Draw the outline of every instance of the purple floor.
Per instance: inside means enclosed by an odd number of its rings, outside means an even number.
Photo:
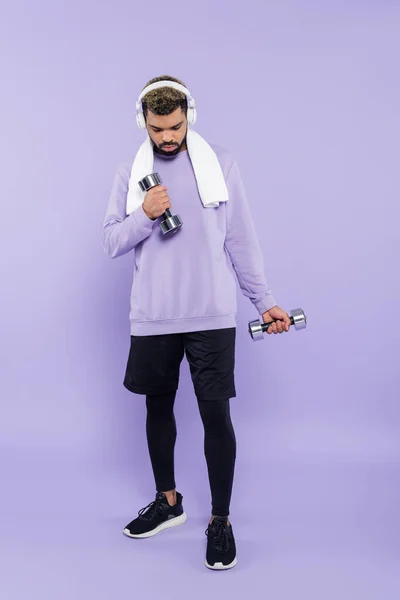
[[[366,466],[348,463],[327,465],[287,464],[263,465],[263,477],[256,477],[259,465],[245,471],[239,463],[237,470],[237,486],[247,491],[248,504],[234,505],[231,514],[238,550],[238,564],[232,571],[220,573],[210,571],[204,566],[205,534],[209,512],[201,509],[199,497],[207,498],[207,490],[182,489],[188,520],[186,524],[148,539],[134,540],[122,535],[123,526],[151,499],[151,487],[139,494],[126,471],[108,477],[90,469],[88,464],[79,479],[71,477],[71,470],[64,466],[64,477],[48,471],[36,477],[32,469],[23,477],[8,480],[4,488],[1,534],[1,599],[40,598],[44,600],[126,598],[130,594],[147,599],[159,594],[166,598],[202,598],[206,591],[216,598],[229,591],[237,597],[246,592],[260,597],[283,600],[295,598],[308,599],[395,600],[400,594],[398,523],[394,500],[390,495],[390,485],[397,471],[390,465]]]

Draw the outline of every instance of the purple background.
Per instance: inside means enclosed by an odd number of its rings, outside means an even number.
[[[127,1],[8,1],[0,5],[2,225],[1,230],[1,481],[1,595],[4,600],[110,598],[137,597],[196,598],[248,593],[276,599],[394,599],[400,593],[398,508],[399,504],[399,207],[400,5],[392,1],[261,1],[217,3],[156,2],[149,5]],[[176,453],[177,482],[190,520],[182,527],[148,540],[132,540],[122,535],[122,528],[155,495],[145,437],[143,397],[132,395],[121,386],[129,344],[129,297],[133,254],[112,261],[103,254],[99,237],[116,166],[133,156],[144,137],[135,124],[135,100],[148,78],[168,73],[184,80],[196,99],[199,117],[196,130],[208,140],[229,148],[239,161],[265,259],[267,278],[281,307],[305,309],[309,320],[308,330],[251,342],[246,324],[258,314],[238,289],[237,398],[231,404],[239,451],[230,513],[238,546],[238,567],[220,577],[204,568],[205,535],[210,503],[201,423],[185,359],[176,407],[178,434]]]

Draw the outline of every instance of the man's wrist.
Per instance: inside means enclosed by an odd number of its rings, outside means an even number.
[[[150,220],[155,221],[156,219],[157,218],[152,218],[143,207],[143,210],[145,214]]]
[[[148,229],[152,229],[154,226],[154,221],[148,217],[148,216],[143,207],[143,205],[142,204],[139,208],[132,213],[133,217],[138,224],[139,225],[143,227]]]

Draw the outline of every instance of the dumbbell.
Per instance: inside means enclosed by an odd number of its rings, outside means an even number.
[[[159,224],[163,234],[176,233],[183,223],[178,215],[172,215],[169,209],[166,209],[162,216],[164,220]],[[153,173],[146,176],[138,182],[139,186],[143,192],[147,192],[152,188],[163,183],[160,176],[158,173]]]
[[[248,330],[253,340],[256,341],[263,339],[263,335],[268,329],[272,324],[278,320],[274,320],[268,323],[262,323],[258,320],[249,322]],[[291,325],[294,325],[295,330],[301,330],[306,328],[307,321],[305,313],[302,309],[295,309],[290,312],[290,317]]]

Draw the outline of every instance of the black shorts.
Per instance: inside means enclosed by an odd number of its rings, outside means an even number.
[[[137,394],[162,394],[176,391],[179,383],[180,365],[184,355],[186,355],[196,396],[202,400],[212,400],[220,398],[232,398],[236,396],[234,377],[235,355],[236,327],[184,333],[143,336],[131,336],[131,341],[125,376],[123,384],[130,391]]]

